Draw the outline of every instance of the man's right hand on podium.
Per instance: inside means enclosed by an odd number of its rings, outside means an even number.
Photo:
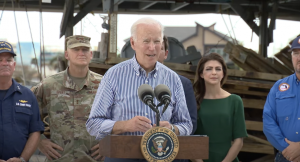
[[[128,131],[129,132],[138,132],[136,131],[146,132],[148,130],[152,128],[151,121],[151,120],[143,116],[136,116],[131,119],[127,121],[126,128]]]
[[[38,148],[49,160],[56,159],[60,158],[61,156],[55,149],[63,151],[63,148],[56,144],[52,142],[48,139],[40,139],[40,141],[38,147]]]
[[[150,129],[152,128],[151,121],[151,120],[143,116],[136,116],[131,119],[126,121],[117,121],[114,126],[112,132],[112,134],[121,134],[127,132],[136,132],[138,131],[145,132]]]

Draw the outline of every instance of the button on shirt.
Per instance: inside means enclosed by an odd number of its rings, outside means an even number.
[[[38,105],[36,98],[31,91],[27,88],[19,84],[15,80],[11,80],[13,81],[12,86],[8,90],[5,96],[0,103],[0,159],[5,160],[14,157],[20,157],[21,153],[22,153],[28,139],[30,133],[37,132],[44,132],[44,126],[40,118],[40,115]]]
[[[300,129],[300,83],[295,74],[277,81],[271,89],[264,107],[263,116],[263,130],[268,140],[274,147],[280,151],[282,151],[289,145],[285,142],[285,138],[291,141],[296,142],[300,142],[300,133],[299,135]]]
[[[136,116],[144,116],[151,120],[152,124],[155,124],[155,113],[139,99],[137,92],[138,88],[143,84],[148,84],[153,88],[160,84],[164,84],[168,86],[172,94],[171,98],[171,102],[167,109],[161,117],[161,121],[168,121],[177,126],[181,135],[189,135],[193,128],[190,116],[188,111],[181,81],[176,73],[165,66],[158,62],[156,64],[154,70],[146,74],[146,72],[138,63],[134,55],[133,58],[118,64],[108,70],[104,76],[101,82],[96,95],[89,118],[86,124],[87,130],[92,136],[96,136],[96,139],[101,139],[111,133],[113,127],[116,121],[121,121],[128,120]],[[142,132],[128,132],[123,135],[142,135]],[[157,106],[158,102],[155,98],[154,102]],[[158,109],[162,112],[163,105]]]

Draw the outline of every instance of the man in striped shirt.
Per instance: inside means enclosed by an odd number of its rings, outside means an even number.
[[[193,127],[187,107],[183,88],[180,79],[176,73],[157,61],[159,57],[163,39],[163,27],[160,22],[150,18],[141,18],[131,26],[131,36],[130,40],[132,48],[135,52],[135,56],[131,59],[118,64],[108,70],[104,76],[101,82],[96,95],[94,101],[89,118],[86,123],[87,131],[99,140],[110,134],[135,135],[143,135],[147,130],[151,129],[153,124],[155,124],[155,113],[139,99],[137,92],[138,87],[143,84],[148,84],[154,88],[160,84],[164,84],[168,86],[172,94],[171,98],[171,102],[167,109],[161,117],[160,126],[171,129],[173,125],[176,135],[190,135]],[[140,161],[142,160],[105,158],[105,162],[123,162]],[[162,112],[163,105],[158,109]],[[154,99],[154,103],[157,105],[158,101]]]

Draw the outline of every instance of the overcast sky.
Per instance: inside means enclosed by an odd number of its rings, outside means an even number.
[[[223,15],[225,22],[223,20],[222,15],[218,14],[181,15],[130,15],[120,14],[118,17],[118,50],[121,50],[124,44],[123,40],[130,37],[130,26],[138,19],[144,17],[151,17],[158,20],[165,26],[195,26],[195,22],[196,22],[204,26],[209,26],[216,22],[215,30],[227,34],[230,32],[233,37],[235,35],[237,40],[243,43],[245,47],[253,49],[253,50],[258,52],[259,40],[254,32],[252,40],[251,39],[252,31],[244,21],[238,16],[233,16]],[[274,32],[274,43],[271,43],[268,48],[268,54],[271,56],[287,45],[290,40],[291,40],[300,33],[300,22],[294,21],[276,20],[276,29]],[[59,38],[60,32],[60,26],[62,15],[62,13],[44,12],[43,14],[43,21],[44,41],[45,45],[63,49],[64,41],[64,37]],[[91,15],[93,14],[88,14],[85,18],[74,27],[74,34],[82,34],[91,37],[92,46],[97,46],[100,39],[100,33],[106,31],[101,27],[102,21],[99,14]],[[14,14],[12,11],[4,11],[2,19],[0,23],[0,39],[5,39],[12,43],[17,43],[17,38]],[[26,12],[16,12],[16,16],[20,41],[23,42],[31,42],[31,38]],[[40,42],[40,16],[39,12],[29,12],[28,14],[33,38],[34,42]],[[233,35],[230,19],[232,23],[234,31]],[[229,29],[229,32],[226,27],[225,24],[226,23]]]

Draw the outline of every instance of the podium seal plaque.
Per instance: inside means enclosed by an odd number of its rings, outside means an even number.
[[[166,162],[173,161],[176,157],[178,153],[179,149],[179,141],[177,136],[174,132],[167,128],[163,127],[153,127],[144,134],[141,141],[141,151],[145,159],[149,162],[154,162],[152,161],[159,162]]]

